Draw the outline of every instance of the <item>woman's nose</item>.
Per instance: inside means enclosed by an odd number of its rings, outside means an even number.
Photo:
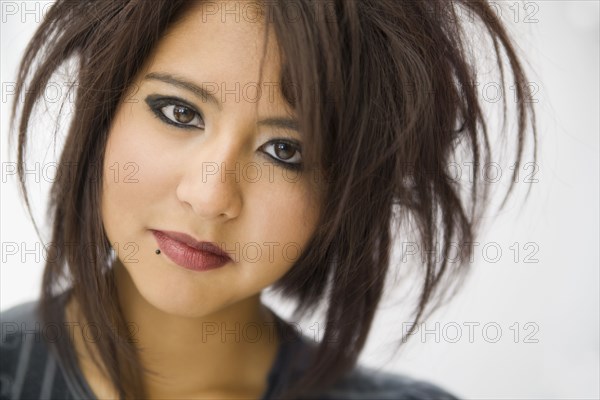
[[[184,167],[177,189],[177,196],[180,201],[187,204],[198,216],[206,220],[215,219],[229,219],[234,218],[240,213],[242,205],[242,196],[241,189],[242,185],[241,166],[233,151],[227,150],[223,152],[223,145],[219,148],[212,148],[207,146],[190,162],[184,163]]]

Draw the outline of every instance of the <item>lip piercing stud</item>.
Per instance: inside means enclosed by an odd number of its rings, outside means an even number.
[[[155,252],[157,255],[161,253],[160,249],[157,249]]]

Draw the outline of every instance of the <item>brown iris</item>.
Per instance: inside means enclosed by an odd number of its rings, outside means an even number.
[[[295,154],[296,150],[294,147],[287,143],[277,143],[274,147],[276,153],[279,158],[284,159],[288,159],[292,157]],[[287,154],[288,156],[285,155]]]
[[[187,123],[191,122],[194,118],[195,116],[195,112],[189,108],[184,106],[174,106],[173,113],[175,119],[180,123]]]

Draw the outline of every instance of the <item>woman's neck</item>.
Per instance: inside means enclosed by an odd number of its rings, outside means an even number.
[[[195,318],[184,317],[168,314],[154,307],[142,297],[124,267],[120,263],[115,265],[115,277],[121,309],[132,330],[132,337],[138,350],[142,366],[157,373],[144,377],[147,394],[149,398],[258,398],[266,391],[268,374],[274,362],[279,346],[275,318],[268,308],[261,303],[259,294],[206,316]],[[100,396],[96,388],[106,396],[107,382],[100,379],[100,375],[90,364],[85,356],[79,361],[85,376],[93,390]],[[79,354],[86,354],[80,339],[75,342]]]

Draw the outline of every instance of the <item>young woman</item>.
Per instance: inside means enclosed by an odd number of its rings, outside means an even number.
[[[47,254],[40,301],[16,307],[2,314],[2,395],[11,398],[150,398],[155,399],[230,398],[455,398],[435,385],[361,367],[356,362],[366,340],[389,272],[395,222],[404,222],[426,248],[441,243],[442,261],[427,255],[414,322],[420,322],[453,281],[461,276],[465,263],[450,265],[448,257],[452,244],[471,242],[487,191],[475,169],[470,192],[444,168],[462,150],[476,163],[490,159],[488,131],[476,85],[476,74],[463,25],[467,15],[491,38],[502,76],[509,70],[516,86],[518,128],[507,136],[516,142],[517,163],[521,160],[529,122],[535,126],[526,91],[526,79],[510,39],[493,9],[485,1],[309,0],[262,1],[112,0],[98,2],[57,0],[26,49],[17,80],[22,97],[12,109],[18,124],[18,167],[22,177],[35,106],[43,98],[43,90],[66,65],[74,70],[72,115],[50,199],[52,238]],[[321,341],[311,340],[260,302],[261,291],[269,287],[297,303],[295,320],[326,305]],[[31,329],[37,329],[43,340],[31,339]],[[502,50],[511,67],[502,66]]]

